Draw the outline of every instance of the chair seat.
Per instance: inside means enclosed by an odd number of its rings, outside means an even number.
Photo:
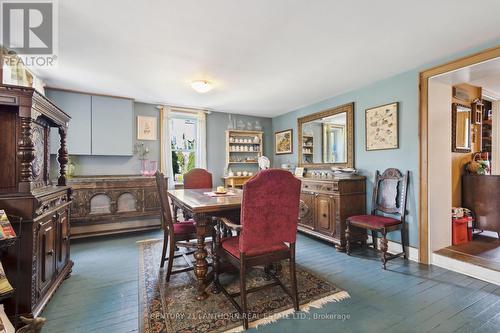
[[[238,258],[240,257],[239,244],[239,236],[233,236],[235,237],[230,237],[222,239],[222,245],[221,243],[222,248],[235,257]],[[261,255],[266,253],[289,249],[287,245],[283,243],[279,244],[275,244],[270,246],[257,247],[246,253],[247,256],[256,256]]]
[[[196,227],[195,222],[190,220],[191,221],[187,221],[175,223],[173,225],[174,230],[174,234],[178,235],[183,234],[191,234],[196,233]]]
[[[372,228],[377,229],[397,225],[402,223],[401,221],[393,218],[375,215],[359,215],[357,216],[352,216],[348,218],[350,224],[355,226],[370,229]]]

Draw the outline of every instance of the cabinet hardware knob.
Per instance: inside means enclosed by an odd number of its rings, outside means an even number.
[[[327,216],[326,212],[325,214],[324,212],[323,217],[326,218]]]
[[[51,250],[47,252],[47,256],[48,255],[52,256],[54,254],[54,250]]]

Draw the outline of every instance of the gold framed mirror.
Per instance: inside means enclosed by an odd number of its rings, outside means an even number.
[[[472,151],[471,133],[472,111],[470,107],[468,106],[456,103],[452,103],[452,152],[469,153]]]
[[[297,119],[298,137],[298,164],[301,167],[316,168],[327,168],[331,167],[354,168],[354,103],[350,103],[299,118]]]

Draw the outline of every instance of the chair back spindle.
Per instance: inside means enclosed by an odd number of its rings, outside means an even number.
[[[159,170],[155,174],[157,187],[158,189],[158,194],[160,203],[161,215],[161,221],[163,230],[173,231],[173,221],[171,212],[170,208],[170,204],[167,193],[167,183],[165,178],[163,174]]]
[[[377,212],[381,212],[385,214],[395,215],[399,220],[404,221],[405,215],[409,176],[409,170],[403,175],[398,169],[390,168],[385,170],[381,175],[377,169],[376,173],[372,199],[372,215],[376,215]]]

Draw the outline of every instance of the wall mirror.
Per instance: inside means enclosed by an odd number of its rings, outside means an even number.
[[[303,117],[298,119],[298,164],[303,167],[318,168],[325,168],[334,166],[339,167],[354,167],[354,103],[350,103]]]
[[[452,151],[455,152],[467,153],[471,152],[471,108],[467,106],[453,102],[452,107]]]

